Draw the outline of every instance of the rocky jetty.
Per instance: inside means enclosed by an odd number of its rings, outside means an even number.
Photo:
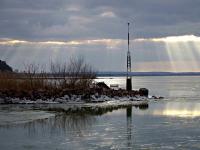
[[[148,95],[148,89],[142,88],[143,89],[129,91],[122,89],[115,90],[108,87],[105,83],[102,82],[94,84],[90,89],[81,90],[83,89],[63,89],[59,91],[53,91],[53,92],[42,90],[25,91],[11,90],[1,90],[0,93],[0,103],[2,104],[25,103],[61,103],[78,102],[95,103],[108,101],[115,100],[123,100],[138,101],[147,99]]]

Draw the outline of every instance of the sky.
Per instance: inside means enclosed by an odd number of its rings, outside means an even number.
[[[97,71],[126,71],[127,35],[127,23],[130,22],[130,48],[132,60],[132,71],[141,72],[158,71],[185,72],[195,72],[200,71],[200,8],[200,0],[104,0],[0,0],[0,59],[5,61],[15,69],[22,70],[26,64],[37,64],[47,66],[52,62],[68,62],[71,57],[84,57],[87,63],[91,64]]]

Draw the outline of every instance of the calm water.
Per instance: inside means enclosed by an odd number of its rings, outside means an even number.
[[[0,149],[5,150],[30,150],[42,150],[46,149],[51,150],[71,150],[80,149],[84,150],[103,149],[148,149],[152,150],[157,149],[200,149],[200,77],[133,77],[133,88],[136,89],[143,87],[150,89],[150,95],[164,96],[166,99],[159,101],[150,101],[148,109],[130,108],[114,110],[80,110],[82,113],[74,112],[61,113],[47,112],[38,108],[49,107],[40,105],[34,106],[28,105],[4,105],[0,106]],[[107,78],[105,79],[99,79],[99,81],[104,80],[108,85],[117,83],[121,87],[125,87],[125,78]],[[71,110],[76,110],[73,106]],[[65,107],[68,109],[69,105]]]

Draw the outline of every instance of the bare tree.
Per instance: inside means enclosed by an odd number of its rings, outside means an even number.
[[[86,63],[83,57],[78,57],[74,58],[75,57],[71,58],[69,63],[68,66],[68,71],[69,79],[68,83],[71,88],[76,88],[74,87],[81,88],[88,88],[89,86],[92,82],[95,77],[95,73],[90,65]]]
[[[67,63],[57,63],[59,62],[55,63],[51,62],[50,68],[51,72],[51,74],[52,74],[55,81],[54,84],[55,87],[58,87],[65,88],[67,84],[67,78],[66,78],[68,74],[67,69]]]

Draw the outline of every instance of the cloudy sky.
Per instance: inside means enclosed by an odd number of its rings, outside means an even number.
[[[85,57],[86,61],[94,66],[94,68],[100,71],[126,71],[127,33],[127,22],[131,22],[130,31],[131,44],[130,46],[132,58],[132,70],[135,71],[200,71],[200,8],[200,0],[0,0],[0,59],[5,61],[16,69],[22,70],[27,63],[32,63],[44,65],[48,65],[50,61],[61,62],[68,61],[70,57],[77,56],[81,56]]]

